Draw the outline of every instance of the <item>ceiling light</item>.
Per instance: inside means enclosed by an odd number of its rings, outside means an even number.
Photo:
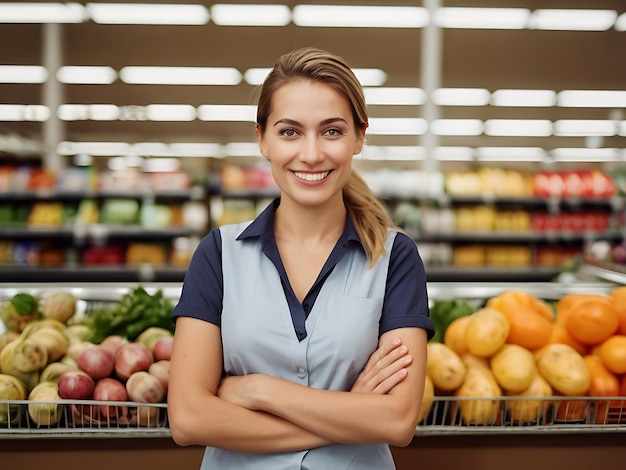
[[[192,105],[176,104],[151,104],[146,106],[146,115],[149,121],[193,121],[196,117],[196,110]]]
[[[50,116],[50,111],[47,106],[39,105],[6,104],[0,104],[0,121],[26,121],[43,122],[48,120]]]
[[[259,144],[256,142],[230,142],[224,146],[224,152],[226,156],[241,157],[262,157],[259,149]]]
[[[483,126],[481,121],[477,119],[437,119],[432,121],[430,127],[432,133],[436,135],[461,136],[474,136],[482,134],[483,130]]]
[[[552,133],[552,124],[550,120],[520,119],[490,119],[485,122],[485,134],[492,136],[550,136]]]
[[[257,107],[253,105],[202,105],[198,107],[197,114],[199,120],[206,121],[231,121],[256,122],[256,117]]]
[[[375,68],[354,68],[352,70],[363,87],[370,86],[381,86],[386,82],[387,78],[387,74],[383,70]]]
[[[425,119],[419,118],[370,118],[367,133],[371,135],[422,135],[427,131],[428,125]]]
[[[490,94],[487,89],[473,88],[441,88],[433,91],[432,96],[433,101],[436,105],[445,106],[484,106],[490,103]]]
[[[209,22],[209,11],[205,6],[197,4],[158,4],[136,3],[88,3],[86,7],[91,18],[94,22],[102,24],[140,24],[203,25]]]
[[[609,120],[578,120],[573,119],[569,120],[557,120],[554,124],[554,135],[561,136],[614,136],[616,133],[616,122]]]
[[[487,161],[511,161],[534,162],[540,162],[544,160],[546,156],[546,152],[543,148],[535,147],[480,147],[476,149],[476,155],[478,160]]]
[[[606,31],[612,27],[617,17],[617,12],[613,10],[571,9],[538,9],[533,12],[530,20],[529,27],[534,29],[551,30],[576,30],[599,31]]]
[[[67,84],[112,84],[117,78],[117,73],[112,67],[106,66],[62,66],[57,72],[56,77],[59,82]]]
[[[626,91],[596,90],[565,90],[558,93],[558,106],[565,107],[584,107],[607,108],[626,108]]]
[[[358,157],[363,160],[384,160],[411,161],[424,160],[426,157],[426,152],[423,147],[415,146],[366,146]]]
[[[469,147],[464,147],[445,146],[441,147],[435,147],[432,151],[432,157],[439,161],[472,161],[474,153],[473,149]]]
[[[40,66],[7,65],[0,65],[0,83],[44,83],[48,77],[48,72],[44,67]]]
[[[245,82],[249,84],[254,86],[262,84],[269,73],[271,72],[272,68],[250,68],[244,73],[243,78]]]
[[[550,107],[556,105],[556,92],[552,90],[535,90],[513,89],[499,89],[492,93],[491,100],[491,104],[495,106],[524,107]]]
[[[147,172],[175,172],[181,169],[181,162],[176,158],[171,158],[167,157],[165,158],[145,158],[142,163],[142,171]]]
[[[138,66],[128,66],[121,69],[119,73],[121,80],[130,84],[152,84],[175,85],[238,85],[241,81],[241,74],[237,69],[229,67],[160,67]]]
[[[368,105],[423,105],[426,101],[426,94],[422,89],[409,87],[365,87],[364,92],[365,98]]]
[[[61,120],[68,121],[93,120],[98,121],[114,121],[119,119],[120,115],[120,110],[118,106],[110,104],[93,104],[89,105],[77,104],[65,104],[58,106],[57,115]]]
[[[169,156],[168,144],[160,142],[140,142],[131,144],[129,153],[132,155],[151,156]],[[143,165],[143,161],[139,164]]]
[[[491,29],[523,29],[527,26],[530,15],[530,10],[522,8],[490,8],[468,7],[451,7],[447,8],[438,8],[434,13],[433,20],[436,25],[443,28]]]
[[[619,150],[614,148],[557,148],[549,151],[555,162],[608,162],[617,161],[620,159]]]
[[[312,27],[344,27],[419,28],[426,26],[429,21],[429,14],[426,8],[420,7],[382,6],[358,6],[336,5],[296,5],[293,9],[293,23],[299,26]]]
[[[57,153],[60,155],[74,155],[83,153],[92,155],[93,156],[115,156],[128,154],[130,150],[130,144],[122,142],[77,142],[63,141],[57,147]]]
[[[291,22],[291,13],[289,7],[285,5],[264,5],[242,4],[216,4],[211,7],[211,19],[213,23],[222,26],[285,26]]]
[[[77,3],[25,3],[11,2],[9,3],[0,3],[0,23],[82,23],[87,17],[84,7]]]
[[[618,131],[620,136],[626,136],[626,121],[621,121],[618,127],[619,131]]]
[[[618,31],[626,31],[626,13],[622,13],[618,18],[615,24],[615,29]]]
[[[220,144],[212,143],[171,143],[169,146],[170,152],[172,156],[187,157],[217,157],[222,155],[221,146]]]

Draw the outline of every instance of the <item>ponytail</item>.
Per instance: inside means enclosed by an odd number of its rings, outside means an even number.
[[[375,264],[378,259],[384,254],[385,249],[384,245],[386,240],[389,228],[396,227],[387,209],[378,199],[361,176],[353,168],[349,181],[343,189],[343,197],[348,216],[353,222],[362,242],[371,267]]]

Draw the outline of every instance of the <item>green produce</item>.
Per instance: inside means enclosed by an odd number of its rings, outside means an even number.
[[[153,327],[159,327],[174,332],[174,324],[170,317],[174,306],[172,301],[163,297],[163,292],[159,289],[152,296],[140,285],[122,297],[119,302],[111,306],[100,308],[85,316],[82,322],[91,328],[93,335],[90,341],[97,344],[101,343],[106,337],[116,335],[121,336],[133,342],[144,330]]]
[[[11,298],[0,303],[0,319],[4,324],[7,330],[11,331],[22,332],[28,323],[39,318],[40,314],[39,309],[39,303],[36,297],[26,293],[18,293]]]
[[[37,426],[51,426],[57,423],[62,414],[62,404],[58,402],[61,398],[58,393],[58,384],[51,382],[41,382],[32,389],[28,396],[29,403],[28,406],[28,413],[30,417]]]
[[[170,330],[160,327],[149,327],[140,334],[136,339],[136,341],[144,344],[152,352],[157,341],[164,337],[169,337],[174,335]]]
[[[76,309],[77,299],[75,296],[69,293],[59,292],[46,297],[43,301],[41,313],[44,318],[53,319],[65,324],[74,314]]]
[[[435,335],[431,338],[430,342],[443,342],[445,332],[449,325],[457,318],[470,315],[479,309],[479,305],[474,302],[467,300],[435,300],[433,304],[430,308],[430,315],[435,327]]]
[[[0,400],[26,400],[26,385],[19,379],[13,376],[6,374],[0,374]],[[17,404],[0,404],[0,427],[4,427],[16,424],[19,418],[20,405],[16,403]]]

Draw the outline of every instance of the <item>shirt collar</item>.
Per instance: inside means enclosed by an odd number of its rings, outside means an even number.
[[[264,242],[270,239],[274,239],[273,223],[276,210],[280,203],[280,198],[275,198],[239,235],[236,240],[244,240],[249,238],[260,237]],[[362,247],[362,243],[354,225],[350,218],[346,218],[346,225],[340,239],[349,242],[356,242]]]

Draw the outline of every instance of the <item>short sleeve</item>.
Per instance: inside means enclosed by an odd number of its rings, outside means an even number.
[[[380,334],[397,328],[416,327],[426,329],[429,340],[434,334],[435,330],[434,325],[430,317],[426,277],[424,266],[416,244],[410,237],[402,232],[398,232],[396,236],[391,250],[383,308],[380,324]]]
[[[182,316],[204,320],[219,326],[221,325],[221,318],[223,295],[222,250],[221,234],[218,228],[213,228],[201,241],[193,255],[184,279],[180,299],[173,309],[172,316],[173,321]]]

